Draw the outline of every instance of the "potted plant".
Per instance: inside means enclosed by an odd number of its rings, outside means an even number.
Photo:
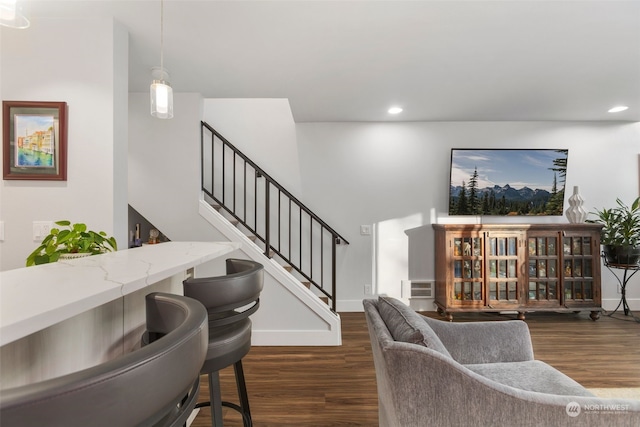
[[[114,237],[108,237],[104,231],[97,232],[88,230],[86,225],[82,223],[76,223],[72,225],[69,220],[56,221],[55,224],[65,228],[51,228],[50,234],[45,237],[39,247],[34,250],[28,257],[26,261],[26,266],[36,265],[55,262],[65,254],[82,254],[93,255],[117,250],[117,244]]]
[[[596,210],[597,219],[588,221],[589,222],[598,223],[603,225],[601,232],[601,242],[606,261],[608,264],[635,265],[640,261],[640,196],[634,200],[630,206],[623,203],[620,199],[616,199],[617,207],[611,208],[605,208],[601,210]]]

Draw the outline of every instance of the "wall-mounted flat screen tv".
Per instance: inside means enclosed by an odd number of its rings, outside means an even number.
[[[563,215],[563,209],[568,150],[564,149],[452,149],[451,154],[449,208],[449,215]]]

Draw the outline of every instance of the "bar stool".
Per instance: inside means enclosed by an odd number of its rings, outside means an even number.
[[[59,427],[92,426],[102,427],[125,426],[183,426],[196,404],[199,390],[199,369],[205,358],[207,347],[207,315],[202,305],[195,300],[176,295],[154,293],[146,296],[147,329],[159,334],[158,339],[139,349],[101,364],[73,373],[40,382],[3,390],[0,394],[0,421],[3,427]]]
[[[242,363],[242,359],[251,349],[251,321],[248,317],[259,308],[259,296],[263,286],[263,267],[261,263],[240,259],[226,259],[226,275],[222,276],[201,278],[190,278],[183,282],[184,294],[201,302],[207,310],[209,319],[209,339],[207,355],[200,374],[208,374],[210,397],[208,402],[198,403],[197,407],[211,406],[212,427],[223,427],[222,406],[230,407],[242,414],[244,427],[252,427],[252,422]],[[219,371],[231,365],[234,366],[239,405],[226,401],[222,401],[219,376]]]

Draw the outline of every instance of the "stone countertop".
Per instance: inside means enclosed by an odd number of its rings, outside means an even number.
[[[241,244],[230,242],[167,242],[82,258],[0,272],[0,346],[4,345],[96,307],[114,300],[191,268],[209,261],[238,249]]]

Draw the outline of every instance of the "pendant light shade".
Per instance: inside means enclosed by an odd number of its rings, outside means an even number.
[[[21,1],[17,0],[0,0],[0,25],[12,28],[23,29],[30,27],[30,22],[27,16]]]
[[[154,67],[152,70],[152,82],[150,86],[150,95],[151,115],[161,119],[171,119],[173,116],[173,91],[169,81],[169,75],[165,69],[158,67]]]
[[[173,118],[173,91],[169,81],[169,74],[163,66],[163,31],[164,1],[161,0],[160,29],[160,67],[156,67],[152,68],[152,82],[150,86],[150,97],[151,115],[161,119],[169,119]]]

